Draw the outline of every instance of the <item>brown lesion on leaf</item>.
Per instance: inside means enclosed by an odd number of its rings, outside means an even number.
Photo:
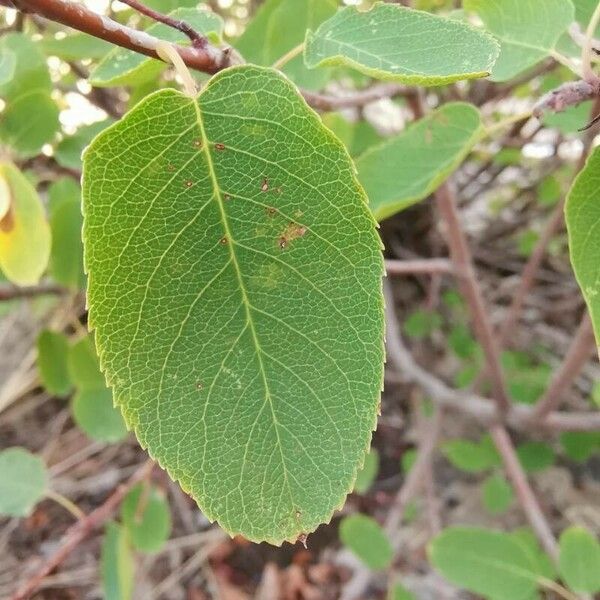
[[[202,141],[198,139],[199,140],[194,140],[193,144],[194,148],[199,149],[203,148],[202,147]]]
[[[267,192],[269,189],[269,182],[267,178],[266,177],[262,179],[261,187],[261,191],[263,192]]]
[[[278,210],[274,207],[270,206],[266,208],[266,212],[269,217],[273,217],[274,216],[278,213]]]
[[[215,143],[214,146],[215,150],[220,151],[222,151],[226,149],[225,145],[222,143]]]
[[[176,169],[175,165],[171,163],[167,165],[167,170],[170,172],[174,172]]]
[[[224,236],[220,239],[219,243],[222,245],[227,245],[228,243],[228,238],[225,236]]]
[[[305,226],[295,222],[290,222],[285,228],[278,236],[278,244],[281,249],[285,249],[290,243],[297,239],[302,237],[306,234],[307,230]]]
[[[0,220],[0,231],[4,233],[8,233],[14,229],[15,223],[15,218],[14,207],[11,202],[8,207],[7,211],[4,216]]]
[[[301,543],[304,547],[306,550],[307,548],[307,538],[308,538],[307,534],[306,534],[303,533],[299,535],[296,541],[297,543]]]
[[[185,183],[185,187],[190,188],[193,186],[193,182],[190,180],[186,180]]]

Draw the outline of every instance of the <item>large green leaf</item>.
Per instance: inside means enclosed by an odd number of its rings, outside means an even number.
[[[520,543],[504,533],[472,527],[453,527],[445,530],[432,541],[429,549],[430,561],[449,581],[468,590],[496,600],[521,600],[528,599],[536,589],[536,567],[530,554]]]
[[[105,87],[125,85],[135,85],[151,79],[166,68],[166,63],[123,48],[115,48],[107,54],[90,75],[89,80],[92,86]],[[205,35],[221,36],[224,21],[216,14],[204,9],[188,8],[179,8],[168,15],[175,19],[184,20],[197,31]],[[155,23],[146,30],[149,34],[169,42],[188,45],[190,41],[183,33],[162,23]]]
[[[382,378],[383,320],[381,289],[382,260],[375,225],[345,149],[309,108],[289,81],[272,69],[242,65],[217,74],[196,100],[170,89],[149,96],[117,124],[100,134],[84,154],[84,239],[91,326],[95,327],[102,367],[129,424],[141,442],[194,497],[209,518],[218,520],[227,531],[278,544],[312,531],[343,503],[366,453],[375,421]]]
[[[479,138],[482,130],[480,114],[472,105],[461,103],[452,103],[444,106],[425,118],[418,121],[398,135],[367,151],[356,162],[359,179],[368,195],[372,212],[378,221],[394,214],[428,196],[457,168]]]
[[[562,578],[570,588],[577,592],[594,594],[600,591],[600,543],[592,534],[580,527],[571,527],[561,533],[560,537],[559,570]]]
[[[588,159],[586,165],[577,177],[569,193],[566,204],[565,211],[568,232],[570,256],[577,280],[582,291],[592,318],[597,343],[600,349],[600,199],[598,195],[598,188],[600,181],[600,148],[596,148]]]
[[[498,54],[498,45],[492,37],[462,22],[395,5],[378,3],[369,11],[359,11],[354,7],[347,7],[340,10],[316,30],[307,32],[304,56],[308,67],[348,65],[365,74],[379,79],[394,80],[417,85],[440,85],[459,80],[488,76]]]
[[[278,59],[303,41],[307,29],[315,28],[335,13],[338,3],[334,0],[267,0],[261,6],[235,45],[247,62],[266,66],[270,66]],[[321,87],[325,84],[330,74],[327,70],[319,71],[309,71],[304,64],[302,56],[293,58],[282,70],[299,85],[313,89]]]
[[[555,47],[560,37],[574,19],[574,9],[571,0],[504,0],[500,2],[487,0],[464,0],[463,4],[466,10],[476,12],[483,22],[488,31],[497,37],[501,46],[500,55],[492,71],[491,79],[495,81],[504,81],[514,77],[547,57]]]

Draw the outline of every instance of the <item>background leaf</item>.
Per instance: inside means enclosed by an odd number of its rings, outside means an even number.
[[[385,569],[390,565],[393,558],[393,550],[385,533],[378,523],[370,517],[360,514],[356,514],[344,518],[341,522],[339,532],[341,541],[368,567],[375,570]]]
[[[133,592],[134,572],[134,563],[127,535],[127,530],[117,523],[111,522],[107,526],[101,550],[101,570],[102,586],[104,594],[104,600],[131,600]]]
[[[484,507],[492,514],[500,514],[506,511],[511,504],[514,498],[512,488],[505,478],[499,475],[492,475],[485,480],[482,487],[482,499]]]
[[[529,554],[507,534],[473,527],[453,527],[445,530],[432,541],[429,548],[429,556],[432,563],[449,581],[468,590],[496,600],[523,600],[530,597],[536,589],[536,578],[535,567]]]
[[[18,285],[33,285],[39,281],[48,264],[51,242],[50,230],[38,194],[23,174],[11,163],[0,163],[0,176],[10,192],[10,208],[0,222],[0,267],[8,279]]]
[[[307,66],[312,69],[321,66],[349,66],[367,75],[380,79],[393,80],[416,85],[439,85],[465,79],[484,77],[489,73],[498,54],[498,46],[490,36],[462,22],[391,4],[377,3],[370,11],[360,11],[353,7],[342,8],[315,31],[307,31],[304,55]]]
[[[67,396],[72,388],[72,384],[68,368],[68,364],[69,342],[66,336],[61,333],[45,330],[40,333],[37,343],[38,356],[37,363],[40,374],[40,378],[44,387],[50,394],[61,397]]]
[[[379,453],[375,448],[371,448],[370,452],[366,455],[363,468],[358,472],[354,488],[355,493],[365,494],[369,489],[377,476],[379,467]]]
[[[576,592],[593,594],[600,591],[600,544],[597,539],[584,529],[580,527],[571,527],[561,533],[559,544],[559,571],[562,578],[569,587]]]
[[[370,149],[356,161],[359,179],[368,195],[371,209],[377,220],[382,220],[414,204],[431,194],[459,165],[479,138],[481,131],[480,113],[472,105],[451,102],[410,126],[398,135]]]
[[[512,78],[546,58],[555,47],[560,37],[574,19],[574,9],[570,0],[503,0],[499,2],[491,2],[487,0],[464,0],[463,5],[466,10],[476,12],[483,22],[488,31],[497,37],[501,45],[500,55],[493,68],[491,77],[492,81],[504,81]]]
[[[91,144],[84,157],[84,234],[91,325],[95,327],[103,369],[127,420],[141,442],[197,500],[205,513],[232,533],[240,532],[251,539],[279,543],[309,532],[332,515],[354,485],[357,468],[369,446],[381,386],[383,316],[381,294],[382,259],[376,230],[346,151],[306,105],[287,79],[270,69],[244,65],[216,74],[196,101],[170,89],[153,94]]]
[[[23,517],[29,515],[36,503],[43,498],[47,480],[46,470],[42,459],[22,448],[15,447],[0,451],[0,515]]]

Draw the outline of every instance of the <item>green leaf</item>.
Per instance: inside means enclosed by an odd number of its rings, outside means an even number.
[[[364,120],[353,122],[349,121],[346,117],[339,113],[325,113],[322,118],[324,123],[346,146],[351,156],[355,157],[359,156],[369,148],[377,143],[382,141],[382,138],[372,125],[368,122]]]
[[[377,476],[379,468],[379,454],[376,448],[372,448],[369,453],[365,456],[365,460],[362,469],[358,472],[354,488],[355,493],[365,494],[369,489]]]
[[[15,53],[11,50],[7,48],[3,48],[2,53],[0,56],[0,85],[4,85],[11,81],[13,77],[15,72],[16,62],[16,57]]]
[[[25,176],[13,164],[0,162],[0,196],[8,196],[8,210],[0,220],[0,267],[8,279],[18,285],[32,285],[37,283],[47,267],[51,246],[50,230],[38,195]]]
[[[560,37],[574,19],[574,9],[570,0],[504,0],[500,3],[487,0],[464,0],[463,5],[466,10],[477,13],[488,31],[497,37],[500,43],[500,55],[493,68],[491,77],[492,81],[505,81],[514,77],[547,57],[555,47]]]
[[[449,581],[468,590],[496,600],[523,600],[532,595],[536,588],[536,576],[535,567],[528,552],[507,534],[490,530],[472,527],[452,527],[445,530],[432,541],[429,547],[429,556],[432,563]]]
[[[600,148],[595,148],[585,165],[576,178],[567,198],[565,213],[568,233],[570,257],[576,278],[585,298],[592,320],[597,343],[600,350],[600,238],[597,233],[600,222],[600,202],[598,202],[598,173],[600,169]]]
[[[560,441],[566,455],[573,460],[579,462],[586,462],[600,447],[600,432],[562,432],[560,436]]]
[[[46,55],[51,56],[56,56],[66,61],[74,61],[88,59],[100,59],[113,49],[113,45],[103,40],[84,33],[74,33],[66,35],[61,31],[62,37],[48,37],[44,38],[38,42],[39,46]]]
[[[61,177],[52,182],[52,183],[48,188],[48,209],[51,217],[63,202],[81,203],[81,188],[78,182],[70,177]]]
[[[445,455],[454,466],[464,471],[474,473],[482,472],[498,464],[498,458],[497,454],[493,448],[489,448],[482,443],[478,444],[464,439],[455,439],[447,442],[443,445],[442,450]]]
[[[322,66],[350,66],[367,75],[380,79],[400,81],[408,84],[425,86],[440,85],[460,80],[484,77],[489,74],[498,54],[498,45],[492,37],[462,22],[391,4],[376,3],[370,11],[360,11],[353,7],[342,8],[315,31],[307,30],[304,54],[306,64],[310,69]]]
[[[136,85],[151,79],[164,70],[168,66],[163,62],[120,47],[114,47],[97,66],[91,73],[89,79],[90,84],[97,87],[110,87],[124,85]],[[189,8],[179,8],[169,14],[172,18],[186,21],[190,25],[197,31],[213,38],[221,36],[223,25],[223,21],[218,15],[205,9]],[[155,23],[146,30],[148,34],[166,41],[188,46],[191,40],[180,31],[161,23]]]
[[[416,597],[400,584],[398,582],[392,586],[388,595],[388,600],[416,600]]]
[[[94,346],[93,337],[90,335],[80,340],[70,348],[68,360],[68,366],[71,377],[77,388],[72,401],[72,411],[74,420],[83,431],[93,439],[104,442],[112,443],[123,439],[127,434],[127,428],[119,409],[114,406],[112,391],[106,387],[103,375],[100,370]]]
[[[596,381],[592,386],[592,389],[590,398],[593,403],[598,407],[600,408],[600,381]]]
[[[168,503],[163,492],[156,487],[144,483],[136,485],[128,494],[121,507],[121,519],[128,531],[131,542],[136,549],[147,553],[151,553],[159,551],[169,537],[171,529],[171,515]]]
[[[576,592],[594,594],[600,590],[600,544],[597,539],[584,529],[580,527],[571,527],[561,533],[559,544],[559,571],[562,578],[569,587]]]
[[[57,105],[47,92],[35,90],[22,95],[8,103],[6,108],[0,115],[0,140],[7,144],[15,151],[24,157],[29,157],[38,153],[44,144],[51,141],[59,128],[59,111]]]
[[[247,62],[266,66],[270,66],[289,51],[303,42],[307,29],[314,28],[335,14],[338,3],[334,0],[267,0],[260,7],[235,45]],[[284,66],[283,72],[300,86],[315,89],[323,87],[330,75],[329,70],[314,72],[308,70],[303,62],[302,56],[297,56]]]
[[[27,35],[15,32],[6,34],[0,38],[0,57],[9,51],[15,56],[14,72],[19,75],[12,78],[0,86],[0,96],[9,105],[13,100],[26,93],[35,90],[49,92],[53,89],[45,57]]]
[[[545,391],[549,383],[552,372],[551,366],[544,364],[536,364],[529,355],[523,352],[513,351],[507,351],[502,353],[501,357],[502,365],[507,377],[508,389],[511,398],[516,402],[527,404],[534,404]]]
[[[128,539],[127,530],[117,523],[111,522],[107,526],[101,549],[101,575],[104,600],[127,600],[132,599],[134,579],[134,562]]]
[[[85,285],[85,277],[83,267],[82,222],[81,205],[79,199],[75,201],[63,201],[52,213],[50,219],[50,226],[52,234],[52,245],[49,266],[50,275],[58,283],[72,289],[82,289]]]
[[[342,519],[339,530],[340,539],[368,568],[375,570],[386,569],[391,564],[393,557],[393,550],[388,538],[379,524],[373,518],[360,514],[356,514]]]
[[[551,580],[557,579],[558,573],[553,561],[542,549],[537,538],[531,529],[523,527],[509,533],[510,537],[517,542],[528,552],[535,567],[535,571],[538,576],[538,580],[541,577]]]
[[[497,475],[492,475],[485,480],[482,487],[482,501],[484,506],[490,513],[494,515],[503,513],[509,508],[513,501],[513,492],[511,487],[504,477]]]
[[[55,147],[55,158],[60,165],[75,170],[80,170],[82,166],[81,156],[84,149],[91,142],[94,137],[113,122],[109,118],[102,121],[80,127],[75,134],[66,137]]]
[[[377,220],[382,220],[427,197],[457,168],[480,137],[482,130],[480,115],[476,108],[469,104],[451,102],[410,126],[398,135],[368,150],[356,162],[359,179],[369,197],[371,209]]]
[[[66,336],[60,333],[47,330],[43,330],[40,334],[37,341],[38,356],[37,361],[41,381],[43,386],[50,394],[61,397],[67,396],[72,388],[72,384],[68,368],[68,364],[69,342]]]
[[[382,260],[378,235],[346,151],[307,106],[288,80],[271,69],[242,65],[217,74],[195,101],[174,90],[163,90],[148,97],[120,122],[99,135],[84,154],[84,240],[91,325],[95,327],[102,366],[128,423],[144,447],[191,493],[209,518],[218,520],[227,531],[278,544],[309,532],[328,519],[350,491],[369,444],[376,417],[383,363]]]
[[[97,441],[109,443],[115,443],[127,437],[127,429],[122,416],[118,408],[114,407],[112,390],[105,388],[78,389],[73,398],[71,408],[75,424],[91,438]]]
[[[555,457],[554,452],[548,444],[541,442],[526,442],[517,446],[517,454],[523,468],[528,472],[536,472],[545,469],[553,464]]]
[[[543,205],[548,206],[553,206],[559,201],[562,195],[562,187],[558,178],[553,175],[549,175],[542,180],[536,189],[538,202]]]
[[[44,495],[47,482],[46,468],[41,458],[20,447],[15,447],[0,451],[0,515],[22,517],[29,515],[37,502],[41,500]]]

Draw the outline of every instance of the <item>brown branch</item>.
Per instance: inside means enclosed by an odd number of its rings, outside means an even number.
[[[520,503],[532,528],[540,541],[544,549],[556,563],[558,559],[558,546],[550,527],[528,482],[509,435],[501,425],[494,425],[490,430],[490,434],[501,457],[508,475],[512,483]]]
[[[14,0],[16,5],[21,11],[34,13],[49,19],[117,45],[162,61],[156,51],[159,39],[144,32],[137,31],[118,22],[89,10],[85,5],[64,0]],[[205,47],[186,47],[174,45],[176,50],[189,68],[212,74],[221,70],[231,64],[231,52],[221,50],[209,45]],[[5,5],[9,0],[0,0]]]
[[[435,194],[438,209],[446,228],[447,239],[452,259],[458,271],[462,273],[463,277],[459,279],[459,284],[470,310],[470,315],[476,337],[482,347],[490,374],[494,399],[498,404],[501,414],[507,414],[511,407],[508,397],[500,360],[500,353],[493,329],[487,315],[487,311],[473,266],[473,261],[466,237],[461,225],[453,191],[449,182],[445,182],[438,189]]]
[[[34,286],[22,287],[18,287],[10,285],[6,286],[0,286],[0,301],[8,301],[16,299],[36,297],[42,295],[59,295],[67,293],[67,289],[59,285],[47,283],[49,284],[41,284]]]
[[[573,382],[589,359],[595,348],[595,339],[591,319],[589,313],[586,309],[582,320],[563,361],[542,398],[537,402],[532,416],[534,420],[541,420],[549,413],[557,408],[560,403],[562,394]]]
[[[69,554],[89,535],[108,520],[133,486],[150,475],[155,463],[149,460],[136,470],[126,483],[119,486],[107,499],[103,504],[73,525],[65,532],[60,545],[55,552],[45,559],[39,568],[31,578],[23,584],[11,598],[11,600],[25,600],[33,594],[44,578],[66,559]]]
[[[337,95],[325,94],[303,90],[302,93],[308,104],[317,110],[325,112],[330,111],[336,111],[345,108],[360,107],[383,98],[388,98],[408,94],[411,90],[406,86],[394,83],[383,83],[371,86],[371,87],[344,95]]]
[[[455,270],[452,264],[448,259],[438,258],[432,259],[418,259],[406,260],[386,259],[385,264],[386,274],[391,275],[431,274],[453,274]]]
[[[155,21],[159,22],[178,30],[185,34],[191,40],[192,44],[195,48],[205,48],[208,43],[206,37],[196,31],[193,27],[183,20],[174,19],[160,12],[154,10],[146,6],[137,0],[120,0],[124,3],[128,5],[144,15],[149,17]]]

